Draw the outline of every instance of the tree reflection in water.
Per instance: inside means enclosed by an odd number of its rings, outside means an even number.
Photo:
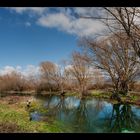
[[[49,111],[48,114],[55,117],[64,122],[68,124],[67,125],[73,126],[73,132],[91,132],[94,127],[95,124],[96,126],[96,121],[98,117],[98,115],[102,109],[104,105],[103,101],[100,101],[100,99],[92,100],[94,99],[80,99],[76,97],[54,96],[50,96],[46,103],[46,109],[47,107]]]
[[[127,131],[131,130],[130,131],[134,129],[136,125],[135,116],[133,112],[132,113],[131,105],[127,104],[114,104],[113,106],[112,115],[110,121],[110,132],[122,132],[122,130],[127,130]]]
[[[74,111],[76,107],[75,106],[75,102],[78,100],[75,98],[68,97],[62,96],[50,96],[48,100],[46,100],[45,106],[48,110],[48,115],[49,115],[59,118],[61,120],[63,120],[69,118],[71,115],[72,117],[73,111],[73,109]]]
[[[106,102],[99,99],[80,99],[76,97],[72,96],[66,97],[68,96],[50,96],[45,99],[45,104],[44,104],[48,111],[48,115],[49,115],[53,118],[62,122],[63,122],[66,127],[66,128],[70,128],[70,132],[95,132],[93,133],[100,132],[124,132],[124,130],[130,131],[137,130],[139,131],[139,124],[140,120],[138,114],[138,109],[140,113],[140,110],[135,107],[128,104],[116,104],[112,105],[111,103]]]
[[[74,110],[72,116],[73,114],[73,118],[72,122],[74,127],[74,132],[92,132],[94,127],[95,121],[96,123],[96,117],[97,119],[99,112],[102,110],[103,104],[104,103],[99,101],[101,100],[96,100],[88,99],[90,100],[84,99],[80,99],[79,105]]]
[[[86,99],[81,99],[78,107],[75,109],[73,115],[74,113],[73,117],[74,115],[73,122],[74,130],[75,132],[84,131],[86,132],[87,125],[89,124],[88,113],[87,106],[85,100]]]
[[[56,96],[50,96],[49,100],[47,101],[45,105],[48,110],[48,114],[54,116],[56,116],[56,114],[61,114],[59,112],[63,110],[65,106],[64,99],[63,95],[61,98],[60,98]]]

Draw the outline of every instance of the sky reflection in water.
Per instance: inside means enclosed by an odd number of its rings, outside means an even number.
[[[67,129],[66,130],[70,129],[69,130],[69,132],[78,133],[76,132],[85,133],[94,133],[121,132],[140,132],[140,108],[136,106],[131,106],[128,104],[116,104],[112,105],[112,104],[102,100],[98,99],[85,99],[81,100],[78,98],[74,96],[67,97],[53,96],[48,96],[46,97],[38,97],[37,99],[42,101],[44,105],[45,108],[49,110],[48,113],[51,116],[56,120],[61,121]]]

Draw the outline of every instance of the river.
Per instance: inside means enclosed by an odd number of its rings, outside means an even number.
[[[140,107],[132,105],[126,104],[112,104],[106,101],[99,99],[96,98],[80,99],[78,97],[74,96],[65,97],[61,96],[54,96],[47,95],[49,96],[41,97],[36,97],[36,99],[41,101],[43,103],[42,107],[47,109],[48,113],[44,115],[45,114],[41,115],[38,111],[32,112],[31,116],[34,121],[38,121],[44,118],[49,116],[50,117],[57,121],[61,122],[66,129],[65,133],[66,132],[77,133],[121,133],[119,132],[127,133],[140,132]]]

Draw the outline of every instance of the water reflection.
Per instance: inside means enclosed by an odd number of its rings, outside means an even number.
[[[132,112],[132,108],[131,105],[127,104],[114,104],[113,107],[112,115],[110,121],[110,129],[111,127],[110,131],[113,132],[123,132],[123,130],[125,130],[130,131],[135,129],[136,124],[135,117],[136,117],[133,111]]]
[[[73,132],[92,132],[96,133],[103,132],[118,132],[133,131],[138,132],[140,129],[140,125],[139,127],[140,121],[140,108],[126,104],[117,104],[111,105],[113,104],[97,99],[80,99],[76,97],[72,96],[73,97],[57,96],[48,96],[48,97],[44,99],[40,99],[44,101],[44,106],[49,110],[47,115],[53,117],[54,117],[54,119],[58,120],[64,123],[65,126],[70,128],[72,133]],[[138,111],[139,109],[139,113],[138,115]]]

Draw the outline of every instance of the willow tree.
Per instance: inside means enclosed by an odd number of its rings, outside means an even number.
[[[86,50],[87,55],[92,63],[97,67],[105,71],[111,79],[113,84],[114,92],[115,97],[118,97],[118,93],[121,93],[126,95],[128,91],[128,88],[129,84],[133,82],[139,71],[139,65],[137,62],[139,58],[138,57],[134,51],[132,47],[131,40],[126,36],[125,36],[121,33],[117,35],[123,36],[123,38],[119,38],[116,36],[111,36],[105,39],[100,40],[98,41],[87,39],[83,41],[83,46]]]

